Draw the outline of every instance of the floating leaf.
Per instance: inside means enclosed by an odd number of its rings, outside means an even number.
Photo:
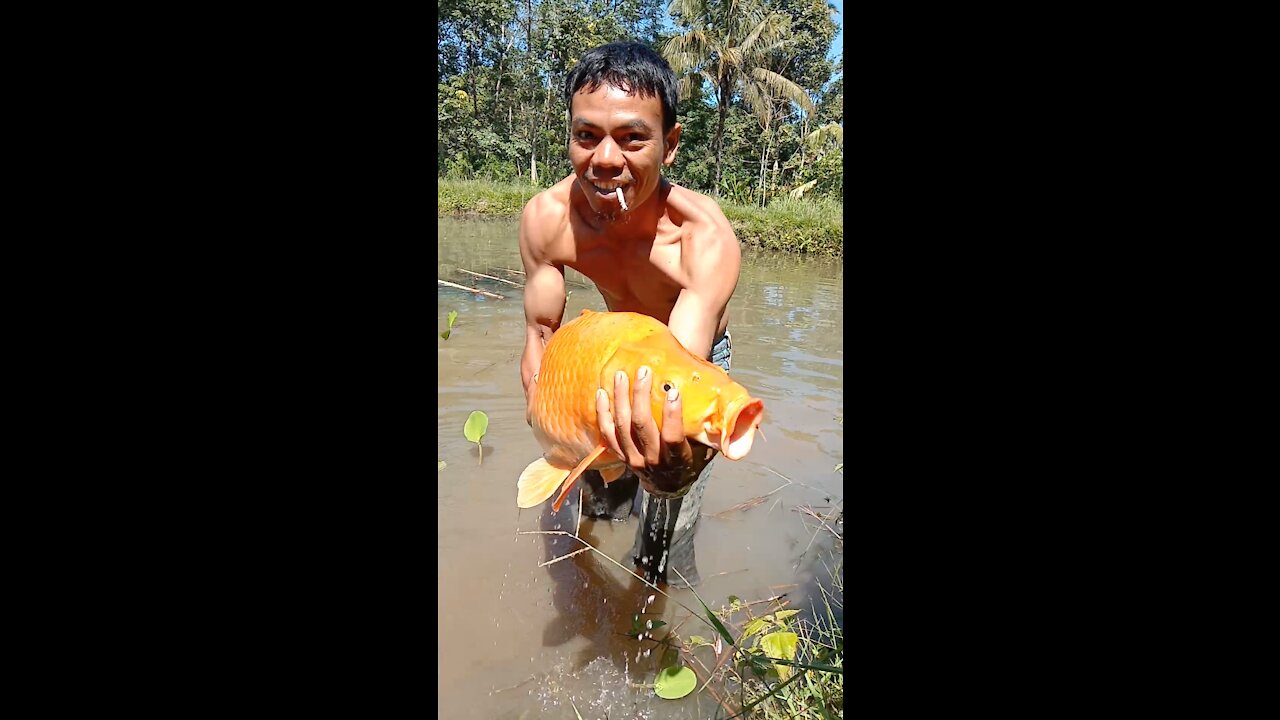
[[[791,661],[795,659],[798,640],[797,634],[792,632],[775,632],[761,637],[760,645],[769,656],[776,658],[780,658]],[[777,671],[780,679],[786,680],[793,672],[789,666],[774,663],[774,667]]]
[[[835,465],[834,471],[837,471],[842,473],[843,463],[842,463]]]
[[[688,639],[690,643],[696,646],[706,645],[710,645],[712,643],[708,640],[698,635],[691,635]]]
[[[659,697],[666,699],[679,699],[689,694],[695,688],[697,681],[696,676],[692,670],[686,667],[677,668],[669,667],[658,673],[654,686],[655,692]]]
[[[438,471],[442,470],[447,466],[446,462],[442,460],[438,460]]]
[[[651,622],[650,630],[655,630],[667,624],[666,621],[656,620]]]

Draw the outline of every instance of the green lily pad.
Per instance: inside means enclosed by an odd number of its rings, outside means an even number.
[[[659,697],[666,699],[679,699],[689,694],[696,686],[697,681],[695,673],[687,667],[668,667],[661,671],[656,678],[654,686],[655,692]]]

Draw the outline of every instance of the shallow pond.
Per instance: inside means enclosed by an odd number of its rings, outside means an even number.
[[[526,718],[598,718],[711,718],[717,703],[705,692],[674,701],[657,698],[651,688],[661,655],[630,636],[633,614],[666,622],[682,636],[715,634],[682,606],[701,609],[692,591],[667,589],[673,600],[657,596],[615,565],[591,550],[539,567],[583,546],[574,539],[532,531],[574,531],[578,523],[575,491],[557,514],[549,506],[521,511],[515,505],[516,479],[542,453],[525,421],[518,365],[524,338],[521,288],[463,273],[463,269],[519,282],[523,279],[502,269],[520,270],[516,221],[439,218],[439,279],[506,296],[498,300],[439,285],[435,331],[439,358],[437,459],[447,463],[438,473],[438,701],[441,717],[498,720]],[[843,464],[843,269],[840,261],[759,252],[744,248],[741,278],[728,310],[733,341],[732,376],[766,403],[763,434],[743,461],[716,460],[705,492],[696,542],[699,595],[715,609],[734,594],[747,603],[786,593],[793,607],[808,613],[819,583],[842,561],[844,546],[802,509],[823,513],[844,507]],[[581,520],[580,536],[626,567],[637,520],[621,522]],[[602,297],[585,277],[567,268],[569,297],[565,322],[587,309],[606,311]],[[474,409],[490,418],[481,460],[478,448],[464,437],[463,424]],[[459,313],[449,340],[440,339],[450,309]]]

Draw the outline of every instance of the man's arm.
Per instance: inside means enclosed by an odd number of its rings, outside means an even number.
[[[531,383],[540,366],[546,343],[561,324],[566,298],[563,267],[548,261],[547,245],[550,235],[545,228],[557,228],[561,225],[554,217],[554,203],[544,202],[542,196],[535,196],[524,208],[519,229],[519,248],[526,279],[524,291],[524,308],[526,324],[526,337],[521,360],[521,378],[527,402],[532,398]]]
[[[713,201],[707,200],[698,204],[705,225],[692,229],[687,237],[682,240],[681,263],[686,285],[679,295],[670,315],[668,326],[675,337],[693,354],[701,358],[709,358],[719,324],[739,279],[741,255],[738,241],[727,219]]]

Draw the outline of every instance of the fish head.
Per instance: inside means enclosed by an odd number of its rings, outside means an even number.
[[[661,429],[667,393],[675,389],[681,399],[685,437],[713,448],[732,461],[746,456],[752,446],[755,433],[763,418],[764,402],[752,397],[745,387],[731,379],[726,371],[714,364],[696,357],[681,348],[674,350],[637,346],[619,348],[607,365],[602,381],[621,368],[633,379],[641,364],[652,369],[651,400],[652,415]],[[612,382],[606,386],[612,395]]]
[[[762,400],[752,397],[745,387],[731,379],[723,369],[709,362],[676,384],[682,398],[686,437],[716,449],[729,460],[739,460],[747,455],[753,444],[755,432],[763,420],[764,404]]]

